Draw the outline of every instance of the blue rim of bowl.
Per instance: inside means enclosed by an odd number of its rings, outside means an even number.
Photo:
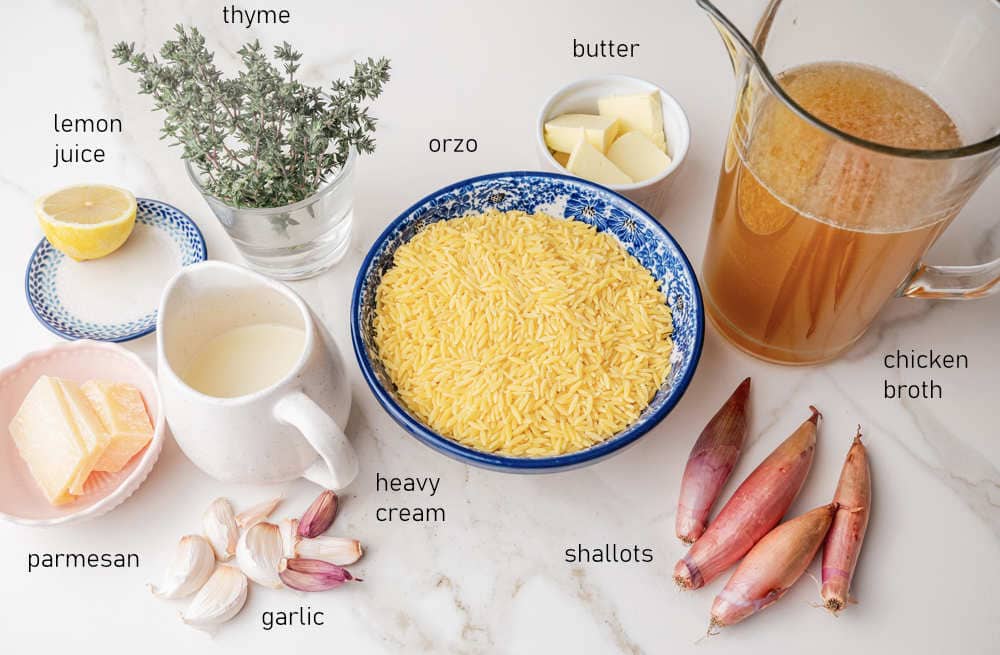
[[[651,215],[629,199],[606,187],[572,176],[549,172],[521,170],[493,173],[468,178],[438,189],[414,203],[389,224],[374,242],[365,257],[359,270],[352,293],[351,312],[351,335],[353,348],[365,381],[382,407],[400,426],[427,446],[440,451],[455,459],[494,469],[522,469],[538,471],[570,468],[601,459],[632,444],[658,424],[676,406],[687,390],[699,362],[704,338],[704,304],[698,279],[686,254],[670,233]],[[360,335],[360,309],[361,289],[374,257],[386,239],[408,216],[435,197],[459,187],[482,181],[516,176],[535,176],[563,180],[569,183],[582,185],[610,194],[648,217],[654,229],[660,232],[677,250],[693,283],[697,305],[696,309],[697,337],[693,346],[690,367],[678,382],[673,397],[653,414],[645,418],[643,424],[625,438],[612,438],[586,449],[554,457],[524,458],[501,456],[468,447],[435,432],[409,416],[404,408],[384,390],[376,377]]]
[[[67,340],[72,341],[91,338],[89,337],[76,335],[65,332],[52,324],[41,315],[32,300],[29,282],[31,267],[40,250],[47,242],[47,238],[43,237],[33,250],[25,269],[24,280],[25,297],[32,313],[39,323],[51,332]],[[172,209],[189,222],[193,227],[198,238],[196,244],[200,249],[201,262],[208,259],[207,246],[204,236],[196,222],[189,215],[170,203],[150,198],[135,197],[137,201],[144,201],[161,205]],[[111,343],[122,343],[143,337],[154,332],[156,328],[156,320],[149,328],[112,339],[95,339],[93,340]]]

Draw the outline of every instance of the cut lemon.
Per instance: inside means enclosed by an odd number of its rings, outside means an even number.
[[[79,185],[65,188],[42,197],[35,202],[35,210],[43,231],[52,246],[77,261],[100,258],[112,253],[124,244],[133,230],[136,217],[136,199],[132,193],[124,189],[108,185]]]

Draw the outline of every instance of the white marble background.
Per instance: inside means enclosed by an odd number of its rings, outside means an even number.
[[[362,382],[350,352],[347,313],[351,284],[364,252],[387,222],[424,193],[461,178],[490,171],[535,167],[532,132],[536,110],[550,91],[576,77],[617,71],[660,82],[684,104],[692,124],[694,148],[663,218],[699,268],[734,88],[726,55],[713,29],[691,0],[664,0],[610,4],[593,0],[477,2],[292,2],[292,25],[249,29],[221,24],[221,2],[6,1],[0,13],[0,144],[2,364],[56,340],[31,317],[23,296],[22,271],[40,234],[30,209],[33,198],[63,184],[95,180],[119,184],[181,207],[200,222],[213,257],[237,262],[236,252],[186,179],[176,152],[157,139],[160,118],[109,56],[114,41],[127,38],[146,51],[159,47],[177,21],[200,26],[226,68],[248,37],[270,44],[286,39],[305,52],[304,73],[321,81],[345,73],[355,57],[390,55],[394,78],[379,104],[378,152],[359,164],[355,240],[349,257],[328,275],[295,285],[323,318],[351,362],[354,409],[348,428],[362,459],[362,474],[348,492],[335,532],[360,537],[369,551],[355,570],[366,582],[327,594],[307,596],[254,589],[245,612],[212,639],[179,623],[176,605],[154,600],[143,587],[163,568],[179,535],[197,530],[202,509],[217,494],[243,505],[282,491],[291,514],[300,512],[317,490],[304,481],[274,489],[223,485],[198,472],[170,442],[149,480],[128,502],[102,519],[50,530],[0,524],[0,626],[5,652],[276,652],[275,648],[349,653],[749,653],[995,653],[1000,642],[1000,472],[995,413],[997,300],[957,304],[896,300],[851,354],[826,367],[799,369],[765,365],[736,352],[709,327],[699,372],[680,406],[632,449],[604,463],[572,473],[540,477],[513,477],[472,469],[442,458],[405,435],[381,411]],[[754,376],[752,437],[730,489],[817,404],[826,416],[814,469],[792,513],[828,501],[856,423],[865,426],[875,479],[873,518],[854,588],[860,603],[836,619],[809,605],[819,594],[806,577],[776,607],[697,646],[718,581],[702,592],[682,594],[671,585],[670,572],[682,549],[672,536],[674,505],[687,450],[707,418],[743,376]],[[943,401],[883,401],[879,353],[898,347],[965,352],[972,362],[969,371],[934,373],[946,392]],[[931,254],[935,263],[969,263],[1000,255],[1000,235],[994,227],[1000,189],[996,174]],[[105,145],[110,157],[106,166],[51,169],[52,113],[121,116],[125,134],[79,139]],[[139,552],[141,570],[26,570],[27,552]],[[566,565],[561,552],[577,543],[639,545],[655,549],[653,565]],[[582,61],[569,57],[571,37],[641,42],[636,60]],[[373,511],[385,504],[443,505],[448,522],[438,525],[377,523]],[[375,493],[375,474],[441,476],[435,499]],[[259,614],[302,605],[326,611],[326,627],[261,631]],[[442,156],[427,152],[429,137],[478,138],[478,153]],[[732,1],[744,26],[756,14],[748,4]],[[129,345],[152,361],[153,337]]]

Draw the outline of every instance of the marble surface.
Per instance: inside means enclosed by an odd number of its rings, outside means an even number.
[[[708,329],[702,362],[689,392],[673,413],[635,447],[597,466],[553,476],[514,477],[472,469],[442,458],[403,433],[381,411],[360,378],[350,350],[347,311],[353,277],[368,246],[389,220],[423,194],[458,179],[490,171],[536,167],[532,129],[538,106],[553,89],[578,77],[610,71],[635,75],[663,85],[685,106],[694,137],[682,184],[675,185],[662,219],[699,268],[734,88],[726,55],[709,21],[687,0],[634,2],[629,10],[593,0],[489,3],[445,2],[288,3],[292,24],[252,29],[222,24],[220,2],[21,1],[0,8],[0,78],[4,92],[0,158],[0,201],[4,207],[0,291],[4,319],[0,363],[56,340],[30,315],[23,296],[23,269],[40,234],[30,208],[34,197],[63,184],[93,180],[111,182],[175,204],[200,222],[212,257],[239,262],[237,254],[186,177],[176,152],[157,139],[160,118],[108,56],[113,42],[125,38],[146,50],[159,46],[178,20],[201,27],[226,68],[243,40],[256,37],[269,44],[286,39],[305,51],[304,74],[319,81],[345,73],[356,56],[391,56],[394,78],[379,105],[378,152],[359,163],[355,236],[350,254],[333,272],[295,285],[322,318],[349,359],[354,405],[348,431],[361,456],[362,473],[348,491],[334,532],[362,538],[369,552],[354,569],[366,582],[312,597],[253,588],[246,611],[211,638],[179,623],[180,604],[154,600],[143,586],[164,568],[178,536],[198,530],[201,511],[214,496],[225,495],[241,506],[283,492],[288,514],[299,513],[317,491],[306,481],[270,488],[221,484],[200,473],[170,441],[148,481],[125,504],[101,519],[49,530],[0,524],[0,625],[5,652],[274,652],[278,648],[335,650],[342,653],[748,653],[995,653],[1000,639],[1000,609],[994,599],[1000,576],[1000,453],[994,421],[997,299],[965,303],[893,301],[857,347],[833,364],[816,368],[782,368],[751,360]],[[825,413],[814,469],[792,511],[796,514],[829,499],[856,423],[865,426],[875,479],[873,517],[854,588],[860,603],[836,619],[810,606],[819,594],[807,576],[779,604],[740,626],[699,644],[720,579],[696,594],[675,591],[669,572],[683,549],[672,536],[676,494],[687,451],[705,420],[746,374],[754,377],[752,435],[730,489],[817,404]],[[963,352],[971,359],[968,371],[933,373],[944,389],[943,400],[883,401],[880,354],[898,347]],[[929,256],[934,263],[972,263],[1000,255],[1000,234],[993,223],[1000,190],[995,174]],[[53,114],[121,116],[127,129],[119,136],[79,136],[108,150],[107,164],[51,169]],[[138,552],[143,565],[134,570],[26,569],[28,552]],[[654,551],[653,564],[575,566],[564,563],[562,551],[577,544],[636,544]],[[636,60],[573,60],[569,55],[571,37],[641,42]],[[261,612],[303,606],[325,611],[323,627],[261,629]],[[383,506],[442,506],[447,512],[444,524],[379,523],[374,512]],[[436,497],[376,492],[376,475],[441,477]],[[433,155],[425,146],[430,137],[475,137],[480,149],[474,154]],[[154,337],[128,344],[153,364]],[[755,15],[749,4],[733,2],[744,25]]]

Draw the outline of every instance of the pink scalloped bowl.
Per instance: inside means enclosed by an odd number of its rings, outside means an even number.
[[[139,357],[121,346],[111,343],[81,340],[61,344],[31,353],[15,364],[0,370],[0,517],[21,524],[35,526],[51,526],[98,516],[111,510],[131,496],[147,477],[160,454],[165,436],[165,422],[162,410],[162,402],[155,375]],[[74,501],[57,507],[49,504],[21,458],[7,427],[33,384],[43,374],[82,382],[92,378],[132,383],[142,394],[154,426],[154,435],[150,443],[118,473],[92,473],[85,486],[84,494]]]

